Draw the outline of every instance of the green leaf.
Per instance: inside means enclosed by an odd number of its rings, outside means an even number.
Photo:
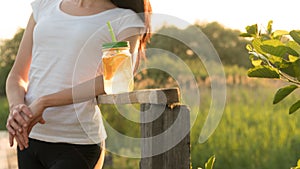
[[[300,58],[293,55],[289,55],[288,58],[290,62],[294,62],[298,60]]]
[[[294,51],[298,53],[295,55],[291,53],[289,53],[295,56],[299,56],[300,54],[300,45],[294,41],[291,41],[287,42],[286,46],[292,49]]]
[[[250,77],[267,78],[280,78],[280,76],[278,70],[269,66],[259,66],[252,68],[248,70],[248,76]]]
[[[300,45],[300,31],[299,30],[295,31],[297,30],[294,30],[290,32],[290,35],[295,41],[296,42]]]
[[[250,34],[246,33],[242,33],[238,36],[245,37],[254,37]]]
[[[284,60],[282,57],[274,56],[275,55],[270,55],[268,59],[270,63],[271,62],[273,65],[273,67],[280,68],[281,65]]]
[[[291,76],[298,79],[300,82],[300,59],[298,59],[292,62],[286,62],[280,66],[283,66],[279,69],[283,72],[289,75],[290,76]]]
[[[287,50],[287,46],[286,48],[285,46],[281,41],[277,40],[267,40],[262,42],[261,43],[260,48],[265,52],[272,55],[282,57],[286,54]]]
[[[262,64],[262,60],[256,59],[252,59],[251,61],[252,65],[256,67],[257,66],[261,65]]]
[[[292,55],[298,57],[299,57],[299,56],[298,52],[293,49],[289,47],[286,47],[287,51],[287,54]]]
[[[246,48],[248,51],[253,51],[253,49],[251,45],[249,43],[248,45],[247,43]]]
[[[265,40],[267,41],[263,41],[262,44],[263,45],[268,45],[276,47],[279,46],[284,46],[284,43],[279,40]]]
[[[293,65],[293,67],[295,72],[295,76],[299,82],[300,80],[300,59],[297,60],[292,63]]]
[[[276,104],[285,98],[290,94],[296,89],[299,87],[296,85],[290,85],[279,89],[276,93],[273,101],[273,104]]]
[[[267,40],[271,40],[271,38],[269,34],[260,34],[260,37],[262,41]]]
[[[281,62],[279,70],[294,78],[298,78],[296,79],[300,80],[300,60],[299,58],[294,61],[292,61],[286,62],[288,61],[283,61]]]
[[[277,30],[273,32],[273,37],[276,37],[285,35],[289,35],[289,32],[284,30]]]
[[[262,45],[261,48],[264,52],[268,53],[274,56],[283,57],[287,52],[287,48],[284,46],[278,46],[274,47],[276,46],[266,45]]]
[[[272,29],[273,21],[271,19],[268,23],[267,30],[270,35],[272,31]]]
[[[256,51],[259,53],[264,54],[265,52],[261,49],[261,45],[263,45],[261,40],[258,38],[254,38],[256,39],[253,39],[252,43],[253,47],[255,50]]]
[[[279,70],[284,73],[292,77],[295,77],[296,75],[294,68],[293,62],[283,61],[282,61],[280,65],[280,66]]]
[[[299,100],[291,106],[289,110],[289,114],[292,114],[297,111],[300,107],[300,100]]]
[[[247,26],[246,29],[247,33],[251,35],[252,37],[256,37],[258,33],[258,28],[257,24],[253,24],[255,25]]]
[[[205,169],[213,169],[213,166],[215,161],[215,157],[213,154],[213,156],[209,158],[209,159],[205,164]]]

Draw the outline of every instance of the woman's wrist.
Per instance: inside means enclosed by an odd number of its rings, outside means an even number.
[[[49,101],[47,97],[48,96],[44,96],[40,97],[37,101],[38,105],[39,105],[44,109],[49,108],[47,107],[51,107],[49,103]]]
[[[10,112],[15,109],[20,107],[20,105],[24,105],[24,103],[11,103],[13,104],[9,104],[9,110]]]
[[[9,104],[9,109],[10,111],[14,109],[13,108],[17,105],[15,104]]]

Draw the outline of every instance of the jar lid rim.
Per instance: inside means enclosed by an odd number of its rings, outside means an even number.
[[[129,42],[127,41],[121,41],[117,42],[113,42],[107,43],[102,44],[102,49],[119,48],[117,47],[130,47]]]

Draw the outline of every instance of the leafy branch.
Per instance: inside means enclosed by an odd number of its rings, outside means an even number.
[[[290,168],[292,169],[300,169],[300,158],[297,163],[297,166],[295,167]]]
[[[215,155],[214,155],[212,156],[211,156],[205,164],[205,169],[213,169],[216,157],[215,159]],[[203,169],[199,167],[198,167],[198,169]]]
[[[289,82],[289,85],[279,89],[276,93],[273,101],[273,105],[278,103],[300,87],[300,30],[293,30],[289,32],[284,30],[279,30],[273,31],[272,25],[274,21],[269,21],[266,30],[258,30],[257,24],[251,25],[246,27],[246,33],[242,33],[241,36],[246,38],[250,38],[251,42],[245,46],[249,53],[249,57],[253,66],[253,67],[248,70],[248,77],[266,78],[270,78],[283,80]],[[289,110],[289,114],[296,112],[300,107],[300,99],[291,106]]]

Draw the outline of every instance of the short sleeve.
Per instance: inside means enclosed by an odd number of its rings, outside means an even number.
[[[43,0],[36,0],[32,2],[31,3],[32,11],[34,20],[37,21],[38,21],[39,15],[39,10],[41,6],[41,4]]]
[[[122,16],[119,20],[117,28],[119,29],[116,31],[118,40],[126,39],[128,37],[135,35],[139,35],[144,33],[145,31],[145,25],[144,23],[139,16],[139,15],[131,10],[126,10],[122,15]],[[127,33],[124,34],[124,32],[125,32]],[[125,37],[124,35],[125,35],[127,36]]]
[[[50,9],[48,7],[52,6],[50,5],[55,5],[56,2],[58,2],[58,0],[34,0],[31,4],[33,16],[35,21],[37,22],[40,18],[48,12],[48,13],[50,12],[46,9]]]

